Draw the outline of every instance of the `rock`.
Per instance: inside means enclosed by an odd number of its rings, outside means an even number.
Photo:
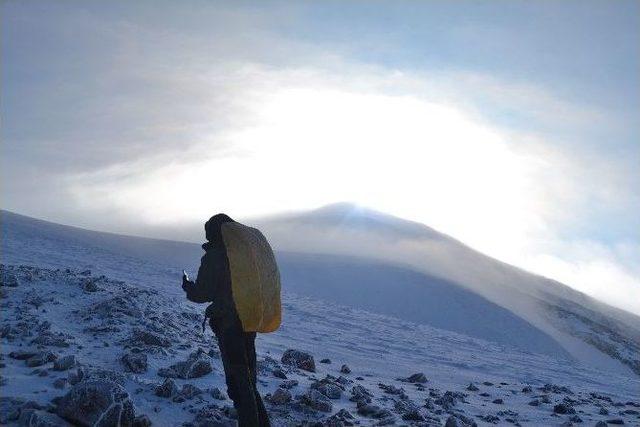
[[[528,405],[536,407],[540,405],[540,401],[538,399],[535,399],[531,400],[528,404]]]
[[[378,419],[391,417],[392,415],[390,411],[386,409],[380,408],[379,406],[370,404],[365,404],[359,406],[357,410],[358,414],[370,418],[374,418]]]
[[[25,360],[30,358],[38,354],[37,350],[24,350],[20,351],[13,351],[9,353],[9,357],[14,359],[21,360]]]
[[[178,394],[178,388],[175,382],[171,379],[167,377],[161,385],[157,385],[154,392],[156,396],[167,398],[171,397]]]
[[[383,383],[378,383],[379,388],[383,390],[385,393],[393,395],[399,395],[401,396],[405,394],[405,392],[403,388],[399,388],[392,385],[388,385]]]
[[[313,356],[308,353],[302,351],[291,349],[287,349],[284,353],[281,359],[281,362],[286,365],[297,367],[297,368],[311,372],[316,372],[315,363]]]
[[[287,380],[280,383],[280,387],[287,389],[290,389],[298,385],[300,383],[296,380]]]
[[[217,400],[226,400],[226,396],[218,387],[214,387],[211,391],[210,393],[213,398]]]
[[[57,356],[53,353],[49,351],[42,351],[25,360],[25,362],[28,367],[38,367],[53,361],[57,359]]]
[[[137,344],[143,344],[151,346],[167,347],[171,347],[171,342],[166,338],[158,334],[151,332],[143,330],[135,330],[133,334],[132,340]]]
[[[572,407],[566,404],[562,403],[555,405],[553,409],[553,412],[559,414],[575,414],[575,409]]]
[[[331,360],[327,358],[325,358],[320,360],[320,363],[325,364],[331,364]]]
[[[76,362],[75,356],[73,355],[68,355],[63,357],[62,357],[54,361],[53,369],[57,371],[64,371],[69,369],[75,366]]]
[[[531,386],[526,386],[522,388],[522,393],[531,393],[533,390]]]
[[[599,411],[599,414],[602,415],[609,415],[609,411],[606,408],[602,407],[601,407]]]
[[[69,347],[70,345],[65,335],[61,333],[56,334],[49,331],[45,331],[40,334],[34,339],[31,342],[34,344],[45,346],[49,346],[65,348]]]
[[[25,403],[24,399],[20,398],[1,396],[0,399],[0,424],[4,425],[11,421],[15,421],[19,418],[22,405],[26,404]]]
[[[283,379],[287,379],[287,377],[285,373],[282,369],[277,368],[272,370],[273,376],[277,378]]]
[[[45,411],[34,409],[26,409],[21,411],[18,423],[19,427],[66,427],[71,425],[63,419],[54,414]]]
[[[149,427],[153,424],[147,415],[140,415],[136,417],[135,417],[133,421],[133,426],[131,427]]]
[[[3,269],[0,273],[0,286],[13,287],[17,287],[19,284],[19,282],[16,275],[12,273],[10,273],[4,270]]]
[[[492,403],[497,404],[502,404],[504,403],[503,399],[499,398],[495,399],[494,399]]]
[[[143,353],[127,353],[123,355],[121,360],[127,371],[138,374],[146,372],[148,368],[147,356]]]
[[[292,396],[289,390],[279,387],[270,397],[268,401],[275,405],[282,405],[291,402]]]
[[[472,383],[471,383],[467,386],[466,390],[471,391],[477,391],[480,389]]]
[[[621,419],[610,419],[606,421],[609,424],[619,425],[623,425],[624,423],[625,422]]]
[[[189,379],[198,378],[208,374],[213,371],[213,368],[209,356],[204,352],[199,350],[192,353],[186,361],[177,363],[167,368],[162,368],[158,371],[158,375],[168,378],[172,378]]]
[[[59,389],[63,389],[67,383],[68,382],[67,378],[57,378],[53,383],[54,388]]]
[[[105,427],[115,425],[132,425],[135,417],[134,406],[126,390],[117,383],[105,380],[87,380],[76,384],[60,401],[57,407],[57,414],[70,422],[83,426]]]
[[[336,400],[341,398],[342,393],[342,389],[336,385],[328,381],[322,380],[323,381],[318,381],[312,384],[310,388],[317,390],[325,396],[330,399]]]
[[[350,374],[351,372],[351,370],[348,365],[344,364],[341,367],[340,372],[344,374]]]
[[[333,415],[325,420],[324,426],[329,427],[336,427],[349,426],[354,425],[354,416],[347,410],[343,408]]]
[[[351,397],[349,400],[354,402],[361,403],[370,403],[371,401],[372,393],[363,386],[361,385],[357,385],[352,388],[351,393]]]
[[[332,412],[332,404],[328,398],[318,391],[314,389],[309,389],[305,394],[301,396],[301,402],[306,405],[318,411],[325,412]]]
[[[412,383],[425,383],[428,381],[424,373],[416,373],[406,378],[400,380],[402,381]]]
[[[599,421],[595,424],[595,427],[606,427],[608,426],[606,422],[601,420]]]
[[[189,400],[194,398],[194,397],[202,394],[203,392],[201,389],[194,385],[190,384],[184,384],[180,392],[180,395]]]
[[[82,279],[80,284],[82,289],[86,292],[90,293],[98,291],[100,289],[97,284],[97,279],[91,278],[85,278],[83,279]]]

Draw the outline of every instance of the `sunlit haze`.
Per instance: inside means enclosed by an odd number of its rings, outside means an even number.
[[[311,209],[343,200],[428,225],[498,259],[563,282],[604,301],[640,314],[640,178],[636,169],[640,161],[640,54],[637,48],[640,18],[638,2],[514,3],[504,10],[507,20],[493,17],[505,4],[473,2],[465,14],[447,2],[351,3],[338,14],[339,3],[300,3],[285,10],[282,5],[203,3],[197,14],[170,3],[118,3],[64,2],[56,3],[3,2],[2,7],[2,118],[2,208],[44,219],[101,230],[159,237],[177,237],[168,230],[199,224],[218,211],[243,219]],[[439,26],[438,36],[423,27]]]

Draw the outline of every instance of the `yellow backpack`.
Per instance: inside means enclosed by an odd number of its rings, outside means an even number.
[[[281,290],[280,275],[273,251],[264,235],[258,230],[236,222],[228,222],[221,225],[221,230],[228,257],[230,269],[233,299],[245,332],[259,332],[263,333],[272,332],[279,328],[281,321]]]

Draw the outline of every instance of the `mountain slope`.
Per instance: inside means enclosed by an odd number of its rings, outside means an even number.
[[[165,242],[88,232],[2,213],[2,264],[0,268],[0,361],[0,425],[35,424],[34,418],[50,420],[49,425],[65,425],[60,416],[67,418],[95,410],[86,401],[78,402],[77,411],[63,411],[61,401],[89,384],[121,389],[138,416],[146,415],[155,426],[229,425],[234,412],[225,396],[221,362],[211,332],[200,330],[203,306],[187,302],[179,285],[180,269],[162,261],[164,250],[152,249],[146,259],[139,248]],[[276,333],[258,336],[259,386],[274,425],[299,425],[303,422],[319,422],[324,426],[345,425],[344,421],[361,425],[396,424],[421,426],[510,424],[553,425],[568,422],[614,421],[634,425],[638,420],[638,378],[602,371],[577,362],[532,353],[413,322],[303,296],[284,289],[284,323]],[[317,361],[314,373],[281,362],[284,351],[293,348],[308,352]],[[211,368],[182,375],[181,365],[193,359]],[[198,246],[193,244],[171,243],[176,250],[200,254]],[[385,276],[384,268],[359,259],[360,267]],[[391,277],[409,273],[390,270]],[[359,271],[336,275],[339,280]],[[331,363],[319,363],[327,357]]]
[[[599,368],[617,372],[640,371],[638,364],[640,323],[635,316],[608,307],[562,285],[495,261],[428,227],[377,213],[340,205],[301,215],[267,219],[259,224],[276,247],[285,291],[290,291],[437,327],[532,352],[544,353],[557,357],[570,356]],[[173,277],[184,267],[195,273],[202,251],[199,245],[94,232],[50,223],[2,211],[3,254],[18,262],[36,259],[41,266],[50,266],[47,253],[55,251],[61,240],[72,248],[63,254],[70,262],[87,248],[93,250],[92,265],[110,269],[118,280],[133,280],[141,261],[152,261],[159,268],[147,272],[157,281]],[[127,259],[128,268],[117,268]]]

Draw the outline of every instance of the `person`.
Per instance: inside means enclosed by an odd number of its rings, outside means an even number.
[[[222,225],[228,222],[235,222],[228,216],[222,213],[214,216],[205,223],[205,234],[207,242],[202,245],[204,252],[195,282],[191,281],[184,273],[182,287],[186,293],[187,299],[196,303],[213,302],[206,308],[205,323],[207,319],[217,339],[225,373],[228,395],[233,401],[238,417],[239,427],[270,426],[268,415],[260,394],[257,389],[256,356],[255,346],[256,332],[245,332],[233,299],[230,267],[222,231]]]

